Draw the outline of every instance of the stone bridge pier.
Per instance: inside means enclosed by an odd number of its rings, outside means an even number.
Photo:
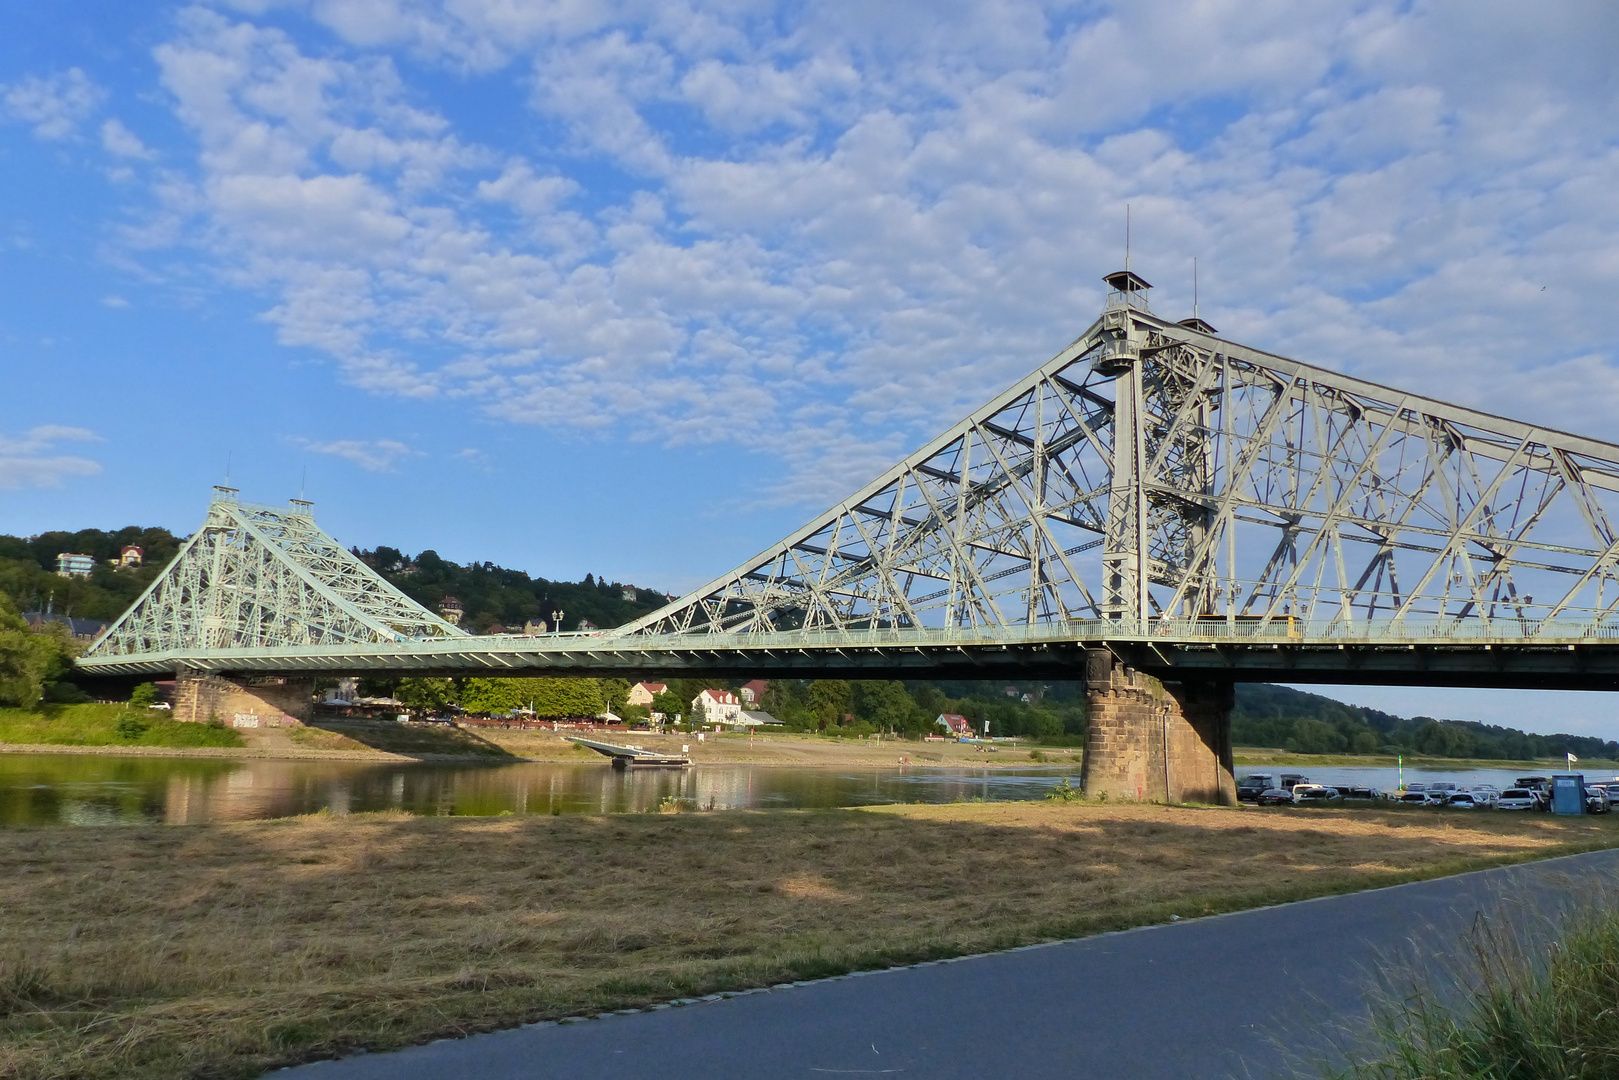
[[[1093,649],[1086,652],[1086,686],[1090,717],[1082,767],[1082,786],[1087,794],[1160,801],[1236,805],[1230,717],[1235,695],[1232,682],[1205,680],[1165,681],[1124,665],[1107,649]]]
[[[311,720],[315,679],[311,676],[225,676],[183,668],[177,671],[172,706],[175,720],[204,723],[216,719],[227,727],[256,728],[298,726]]]

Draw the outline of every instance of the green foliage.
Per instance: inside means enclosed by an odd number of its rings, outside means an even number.
[[[673,690],[667,689],[654,696],[651,707],[651,711],[663,714],[667,721],[672,723],[676,715],[680,715],[688,721],[691,709],[689,699],[683,700]]]
[[[123,712],[114,722],[114,732],[120,740],[132,742],[138,741],[150,727],[139,714],[131,712]]]
[[[817,723],[817,727],[823,730],[829,726],[840,725],[851,707],[851,685],[843,680],[816,680],[810,684],[807,703]]]
[[[583,583],[553,581],[488,563],[455,564],[429,549],[412,558],[389,546],[370,550],[354,549],[353,553],[407,595],[433,611],[446,596],[455,595],[464,608],[462,627],[479,634],[498,622],[510,632],[520,631],[525,623],[546,621],[556,609],[564,612],[563,629],[574,630],[584,618],[601,628],[616,627],[655,610],[667,601],[661,593],[645,589],[635,590],[635,600],[623,600],[624,586],[587,574]]]
[[[1080,790],[1073,788],[1068,778],[1064,777],[1052,790],[1046,793],[1045,799],[1049,801],[1072,802],[1083,798],[1083,794]]]
[[[32,707],[41,701],[49,686],[69,676],[77,646],[59,626],[53,625],[38,633],[31,631],[12,605],[10,598],[0,591],[0,706]]]
[[[0,535],[0,590],[10,595],[22,610],[44,610],[49,603],[55,612],[78,618],[110,620],[122,612],[157,577],[178,551],[181,541],[164,529],[131,526],[111,532],[93,529],[74,532],[49,532],[28,538]],[[60,578],[55,575],[56,555],[67,551],[91,555],[97,563],[89,577]],[[124,569],[112,567],[108,561],[116,558],[123,547],[131,544],[144,548],[143,566]]]
[[[1440,720],[1429,717],[1406,718],[1275,685],[1238,683],[1233,714],[1233,739],[1238,745],[1281,748],[1300,753],[1325,754],[1399,752],[1437,757],[1518,760],[1561,757],[1568,752],[1587,759],[1619,759],[1619,742],[1566,734],[1536,735],[1509,728],[1464,721]]]
[[[209,724],[178,721],[157,715],[131,712],[126,706],[101,704],[59,705],[45,704],[32,709],[0,709],[0,742],[14,744],[85,746],[135,745],[157,747],[239,747],[243,745],[238,732],[217,722]],[[134,722],[120,725],[126,718]]]
[[[444,709],[458,701],[459,695],[454,681],[447,678],[410,678],[400,679],[392,694],[414,714],[422,714]]]
[[[603,680],[556,678],[515,679],[469,678],[465,681],[460,698],[461,705],[468,712],[501,715],[517,710],[532,709],[538,717],[579,718],[598,716],[604,709]]]
[[[1461,987],[1446,987],[1425,983],[1393,993],[1373,1012],[1371,1052],[1357,1051],[1356,1062],[1340,1075],[1355,1080],[1595,1080],[1619,1075],[1619,944],[1619,911],[1607,906],[1578,912],[1539,946],[1530,946],[1513,926],[1480,920],[1472,933],[1469,964],[1454,975]]]
[[[908,733],[922,733],[934,718],[925,716],[901,682],[864,681],[854,683],[851,694],[854,716],[858,722],[872,726],[874,730]]]
[[[155,704],[158,698],[156,686],[151,683],[141,683],[135,687],[129,700],[129,704],[133,707],[143,708]]]

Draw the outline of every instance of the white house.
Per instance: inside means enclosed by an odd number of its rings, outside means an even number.
[[[692,714],[694,718],[701,714],[703,724],[734,724],[741,712],[741,705],[734,694],[728,691],[708,689],[700,693],[692,702]]]
[[[650,707],[655,696],[664,692],[667,688],[666,684],[650,682],[638,682],[628,691],[627,702],[632,705]]]

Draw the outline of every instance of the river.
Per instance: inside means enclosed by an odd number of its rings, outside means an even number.
[[[0,753],[0,825],[48,824],[105,825],[151,822],[182,824],[283,817],[328,810],[337,814],[394,809],[422,815],[465,815],[644,812],[657,809],[668,798],[698,809],[838,807],[900,802],[936,803],[975,798],[994,800],[1037,799],[1067,776],[1077,784],[1077,770],[1069,768],[827,768],[776,766],[709,765],[680,769],[614,770],[608,763],[516,764],[314,762]]]
[[[501,814],[616,813],[654,811],[668,798],[699,809],[840,807],[899,802],[943,803],[961,799],[1022,800],[1039,798],[1066,777],[1077,786],[1077,770],[1070,768],[831,768],[730,765],[698,766],[682,770],[613,770],[607,763],[551,764],[475,764],[282,761],[0,753],[0,825],[72,824],[89,826],[160,822],[183,824],[284,817],[326,810],[337,814],[394,809],[422,815],[492,816]],[[1343,767],[1313,769],[1270,767],[1238,768],[1238,777],[1254,772],[1302,771],[1318,782],[1369,785],[1392,791],[1397,781],[1393,768]],[[1405,781],[1450,779],[1460,784],[1491,783],[1504,790],[1521,771],[1482,769],[1443,770],[1406,768]]]

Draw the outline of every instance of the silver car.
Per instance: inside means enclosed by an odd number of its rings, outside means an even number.
[[[1495,808],[1499,810],[1533,810],[1538,804],[1538,799],[1534,793],[1527,789],[1519,788],[1511,788],[1503,792],[1495,802]]]

